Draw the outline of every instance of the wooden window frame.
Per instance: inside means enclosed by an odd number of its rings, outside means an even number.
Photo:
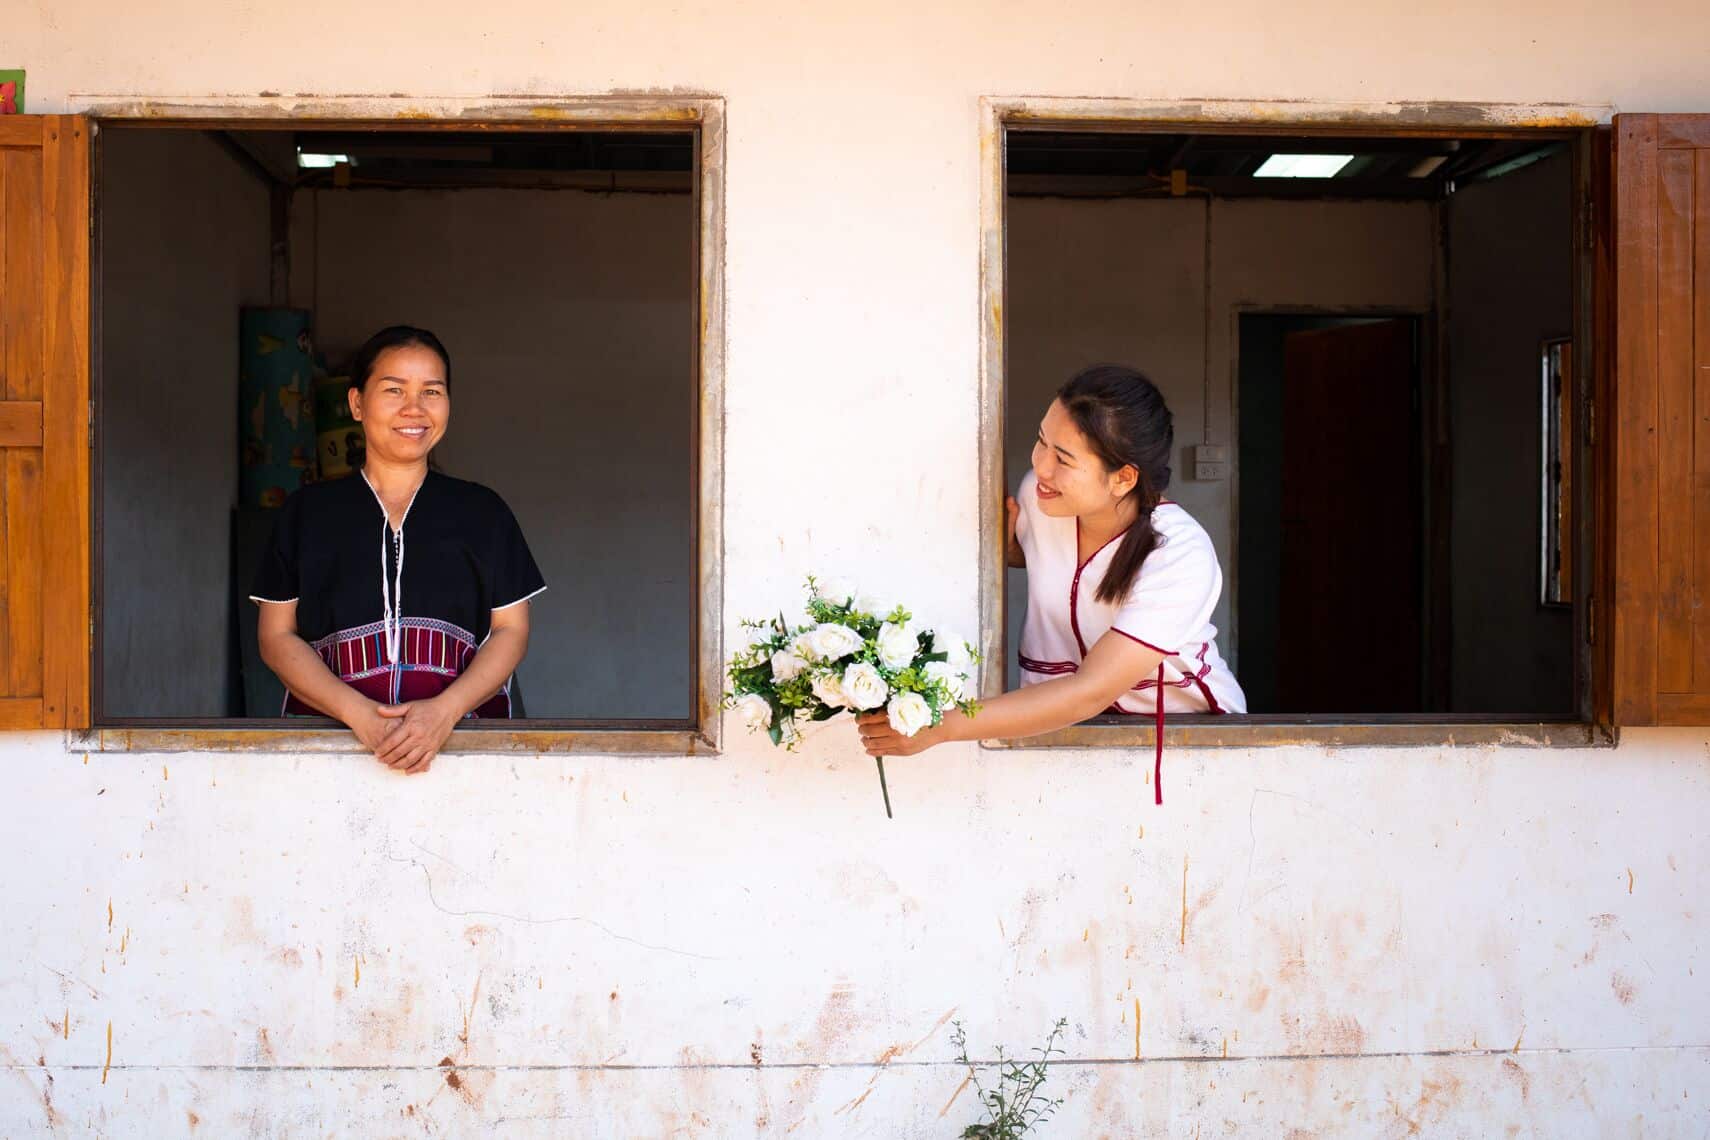
[[[74,728],[88,723],[90,706],[87,536],[89,499],[88,383],[89,253],[87,226],[90,187],[88,123],[74,115],[0,116],[0,160],[6,163],[4,219],[0,242],[4,246],[6,294],[0,301],[7,401],[0,408],[0,450],[5,456],[5,573],[0,606],[6,610],[5,649],[8,697],[0,698],[0,731]]]
[[[1599,691],[1599,705],[1617,724],[1637,726],[1710,725],[1710,676],[1706,676],[1707,640],[1702,618],[1710,592],[1710,557],[1704,536],[1710,533],[1710,461],[1705,458],[1703,386],[1710,380],[1710,130],[1710,114],[1623,114],[1616,117],[1598,159],[1604,165],[1599,208],[1611,222],[1598,230],[1599,313],[1615,334],[1600,344],[1604,388],[1617,395],[1598,437],[1610,437],[1595,477],[1614,480],[1600,505],[1601,546],[1599,568],[1609,579],[1611,636],[1602,642],[1600,663],[1611,681]]]
[[[676,131],[694,134],[693,188],[697,217],[694,251],[696,276],[694,363],[698,395],[691,464],[696,509],[690,529],[694,558],[692,716],[682,720],[529,719],[460,725],[442,751],[449,753],[508,754],[562,753],[716,755],[722,750],[723,634],[723,421],[725,358],[725,134],[723,98],[710,95],[655,98],[596,96],[555,99],[239,98],[201,103],[101,97],[82,100],[77,109],[92,119],[94,135],[105,125],[189,129],[295,130],[325,129],[423,132]],[[67,744],[77,751],[347,753],[360,751],[348,730],[329,721],[243,718],[117,718],[100,716],[100,519],[93,520],[90,669],[95,689],[88,729],[72,732]],[[99,297],[89,327],[93,362],[93,463],[100,464]],[[91,493],[100,487],[98,468],[91,473]]]
[[[1007,210],[1006,141],[1009,131],[1026,130],[1303,136],[1532,137],[1570,142],[1574,176],[1574,341],[1576,359],[1591,363],[1608,338],[1599,321],[1599,266],[1593,224],[1599,157],[1596,127],[1610,115],[1608,107],[1543,104],[1330,104],[1234,101],[1189,103],[1140,100],[1030,97],[983,97],[980,106],[980,550],[981,693],[988,699],[1004,692],[1008,654],[1005,591],[1005,228]],[[1607,698],[1608,606],[1593,601],[1608,594],[1607,563],[1595,556],[1594,545],[1604,537],[1603,498],[1596,493],[1607,486],[1607,440],[1586,441],[1602,370],[1582,366],[1574,379],[1582,411],[1575,445],[1589,478],[1580,480],[1575,507],[1575,713],[1560,718],[1534,719],[1459,714],[1170,716],[1164,736],[1169,746],[1221,748],[1266,746],[1399,747],[1494,744],[1548,747],[1611,746],[1617,741]],[[1021,740],[983,740],[986,748],[1063,749],[1151,747],[1154,729],[1134,718],[1101,717],[1065,729]]]

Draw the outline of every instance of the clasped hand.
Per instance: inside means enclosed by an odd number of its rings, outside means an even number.
[[[376,705],[357,718],[351,728],[363,745],[382,763],[408,774],[418,774],[428,771],[432,761],[448,739],[460,718],[455,709],[435,698],[394,705]]]

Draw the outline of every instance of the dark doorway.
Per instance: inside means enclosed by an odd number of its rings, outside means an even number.
[[[1342,713],[1422,711],[1424,651],[1421,463],[1418,452],[1418,318],[1376,318],[1248,314],[1241,317],[1239,371],[1241,495],[1239,537],[1240,674],[1253,712],[1324,708]]]

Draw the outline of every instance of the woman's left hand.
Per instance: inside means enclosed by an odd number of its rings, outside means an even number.
[[[917,754],[938,743],[937,731],[932,728],[924,728],[912,737],[905,736],[892,727],[885,711],[879,710],[860,715],[857,719],[858,728],[863,746],[868,754],[876,757],[889,756],[909,756]]]
[[[377,759],[398,770],[413,774],[425,773],[461,718],[456,709],[438,699],[430,699],[379,708],[380,715],[400,719],[398,726],[389,734],[376,754]]]

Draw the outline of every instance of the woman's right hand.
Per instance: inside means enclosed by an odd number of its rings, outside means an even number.
[[[382,706],[372,702],[367,702],[350,718],[348,725],[365,749],[372,754],[377,754],[387,738],[401,723],[398,719],[385,717],[379,711]]]
[[[1016,536],[1016,530],[1020,504],[1014,496],[1008,496],[1005,503],[1006,515],[1006,560],[1009,567],[1022,569],[1025,565],[1025,556]]]

